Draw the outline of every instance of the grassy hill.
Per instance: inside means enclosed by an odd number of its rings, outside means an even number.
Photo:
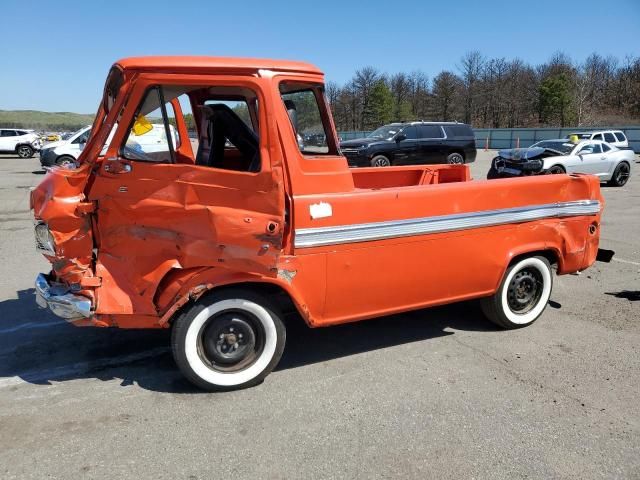
[[[29,110],[0,110],[0,127],[5,127],[26,128],[38,130],[53,131],[75,130],[93,122],[94,114],[80,114],[68,112],[48,112]]]

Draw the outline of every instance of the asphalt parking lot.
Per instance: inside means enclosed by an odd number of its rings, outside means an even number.
[[[1,479],[56,478],[135,478],[180,479],[240,478],[480,478],[503,479],[546,478],[640,478],[640,163],[635,163],[629,183],[623,188],[602,187],[606,201],[601,246],[617,253],[611,264],[597,264],[580,275],[557,276],[552,301],[543,317],[528,329],[501,332],[483,318],[475,301],[320,330],[293,326],[288,332],[287,347],[280,366],[257,388],[222,394],[201,394],[181,378],[168,349],[168,332],[76,328],[37,308],[33,296],[33,280],[38,272],[48,270],[48,264],[34,249],[28,191],[42,179],[37,158],[26,160],[0,155],[0,385],[0,475]],[[471,166],[474,178],[484,178],[492,152],[479,152],[479,160]]]

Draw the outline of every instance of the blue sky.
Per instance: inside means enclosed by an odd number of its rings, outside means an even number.
[[[245,1],[147,0],[22,1],[2,0],[2,40],[0,44],[0,109],[31,109],[88,113],[96,110],[105,77],[110,65],[119,58],[133,55],[176,54],[267,57],[310,61],[325,71],[328,79],[343,83],[360,67],[370,64],[386,72],[422,70],[431,77],[444,69],[455,70],[461,56],[467,51],[477,50],[489,57],[520,58],[533,64],[544,62],[558,49],[570,54],[574,60],[581,61],[592,52],[623,58],[627,54],[640,56],[640,0],[582,1],[565,0],[507,1],[381,1],[353,2],[330,0],[311,2]]]

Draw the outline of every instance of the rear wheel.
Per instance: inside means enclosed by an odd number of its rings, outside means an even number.
[[[384,155],[377,155],[372,158],[371,162],[371,166],[376,167],[387,167],[391,165],[389,158]]]
[[[630,176],[630,165],[625,162],[621,162],[616,168],[611,179],[608,183],[612,186],[620,187],[624,186],[627,182]]]
[[[545,309],[551,294],[553,283],[553,276],[550,263],[546,258],[539,256],[533,256],[522,259],[510,266],[507,270],[499,288],[493,296],[481,299],[481,306],[484,313],[492,322],[506,329],[520,328],[531,324],[540,317]]]
[[[450,164],[463,164],[464,162],[464,158],[461,153],[456,152],[449,154],[447,157],[447,163]]]
[[[190,382],[203,389],[210,391],[231,390],[249,387],[260,383],[273,369],[280,359],[285,346],[286,334],[281,314],[275,306],[265,298],[250,291],[242,289],[232,289],[209,294],[199,300],[175,320],[172,333],[172,347],[174,358],[181,371]]]
[[[34,149],[29,145],[22,145],[18,146],[16,151],[17,155],[21,158],[29,158],[33,157],[34,153]]]
[[[548,169],[546,173],[549,174],[565,174],[566,172],[565,168],[560,165],[554,165]]]

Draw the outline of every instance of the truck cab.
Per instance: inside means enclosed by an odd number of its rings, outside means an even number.
[[[602,201],[597,178],[584,175],[559,175],[509,179],[499,182],[471,181],[467,165],[423,165],[351,169],[342,153],[324,94],[324,74],[315,66],[302,62],[208,57],[144,57],[119,60],[111,68],[91,134],[75,165],[52,168],[31,195],[37,249],[51,261],[52,271],[36,276],[37,303],[76,325],[127,328],[171,328],[174,359],[187,378],[205,390],[222,390],[251,386],[261,382],[276,365],[284,349],[286,334],[284,312],[288,305],[309,327],[321,327],[479,297],[487,317],[507,329],[529,325],[542,314],[551,292],[553,269],[559,274],[581,271],[594,262],[598,246]],[[131,147],[152,120],[164,129],[163,141],[149,149]]]

